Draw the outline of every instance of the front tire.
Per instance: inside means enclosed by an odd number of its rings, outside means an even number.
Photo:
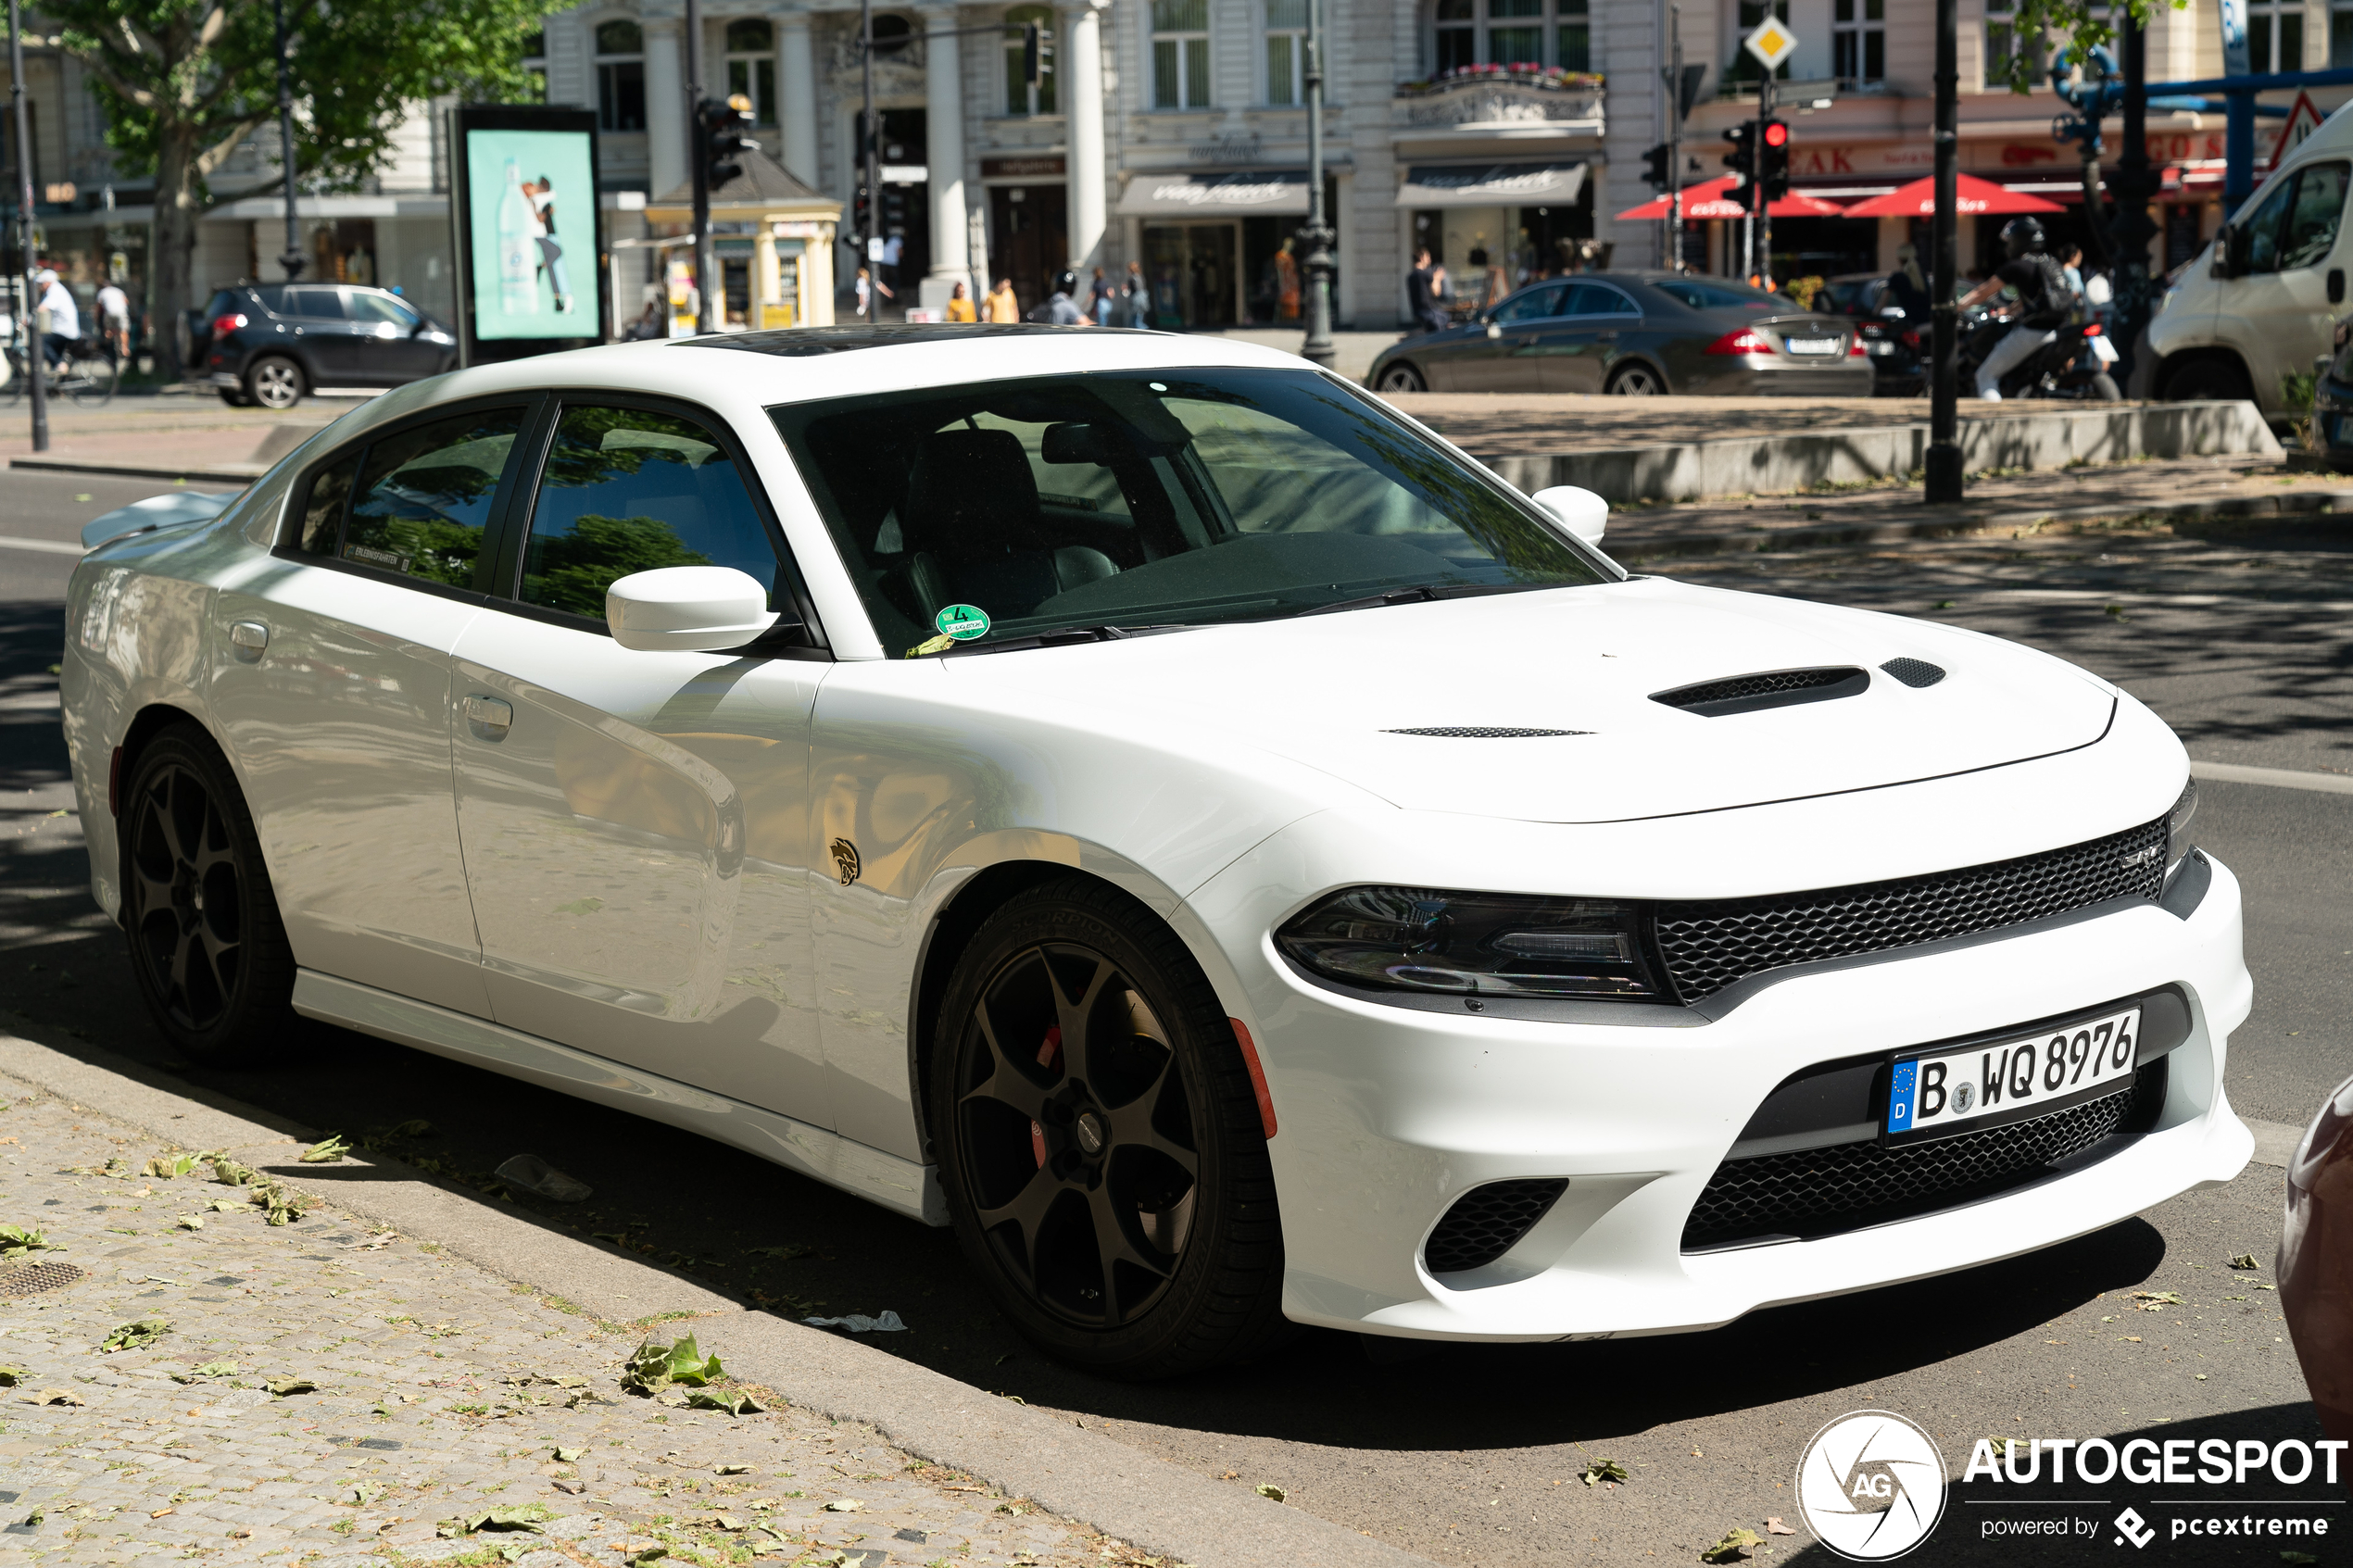
[[[1027,1338],[1058,1359],[1109,1376],[1145,1380],[1186,1374],[1264,1351],[1290,1333],[1279,1309],[1283,1255],[1273,1179],[1253,1086],[1222,1006],[1183,945],[1139,902],[1098,883],[1068,878],[1022,893],[983,924],[959,963],[945,999],[930,1074],[930,1123],[950,1210],[963,1252],[1002,1310]]]
[[[157,1028],[186,1056],[208,1067],[263,1060],[282,1049],[296,1019],[291,1006],[296,967],[248,809],[224,759],[200,726],[183,721],[163,731],[139,755],[118,823],[122,913],[135,981]]]
[[[1424,377],[1411,365],[1400,363],[1387,367],[1378,378],[1376,390],[1392,393],[1418,393],[1428,390]]]
[[[2166,401],[2251,400],[2255,394],[2245,374],[2233,362],[2209,358],[2196,360],[2173,372],[2166,379],[2163,395]]]
[[[273,410],[282,410],[294,408],[308,390],[302,368],[293,359],[283,356],[271,355],[259,359],[249,369],[245,380],[245,395],[250,402]]]

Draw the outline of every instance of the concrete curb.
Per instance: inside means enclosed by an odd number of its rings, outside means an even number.
[[[0,1075],[183,1148],[220,1148],[319,1196],[359,1219],[395,1227],[490,1273],[616,1322],[686,1312],[703,1348],[719,1351],[739,1376],[769,1386],[799,1407],[875,1426],[892,1443],[1160,1556],[1205,1568],[1412,1568],[1430,1561],[1230,1485],[1214,1482],[1084,1427],[972,1387],[846,1336],[817,1331],[753,1311],[706,1286],[444,1187],[396,1161],[363,1155],[332,1167],[297,1164],[296,1145],[318,1134],[221,1095],[170,1083],[168,1075],[94,1046],[53,1047],[16,1018],[0,1018]]]
[[[2315,489],[2178,502],[2128,502],[2031,511],[1942,510],[1936,515],[1894,521],[1843,523],[1831,521],[1760,531],[1647,533],[1629,527],[1605,543],[1614,556],[1630,559],[1775,551],[1791,548],[1894,543],[1916,539],[2032,531],[2056,523],[2103,522],[2146,517],[2181,521],[2274,516],[2316,516],[2353,511],[2353,489]]]

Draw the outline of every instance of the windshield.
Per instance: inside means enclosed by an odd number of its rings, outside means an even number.
[[[1468,592],[1590,584],[1614,579],[1525,499],[1475,470],[1373,403],[1310,371],[1217,368],[1063,376],[789,406],[770,410],[848,563],[887,650],[937,652],[960,641],[999,641],[1076,626],[1189,624],[1278,617],[1404,588]]]

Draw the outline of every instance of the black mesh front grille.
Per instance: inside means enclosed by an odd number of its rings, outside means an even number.
[[[1478,1269],[1504,1256],[1549,1210],[1569,1185],[1565,1178],[1497,1181],[1470,1190],[1453,1205],[1426,1243],[1424,1256],[1427,1266],[1433,1274]]]
[[[1652,700],[1680,709],[1694,709],[1702,706],[1781,693],[1837,685],[1854,679],[1863,672],[1852,667],[1835,667],[1756,673],[1708,682],[1653,694]]]
[[[2163,1098],[2166,1074],[2162,1060],[2141,1070],[2133,1086],[2075,1107],[1988,1130],[1921,1143],[1890,1146],[1870,1142],[1726,1161],[1718,1167],[1689,1217],[1680,1246],[1689,1252],[1772,1237],[1811,1238],[1912,1217],[1998,1194],[2047,1174],[2050,1164],[2092,1148],[2115,1133],[2145,1126]]]
[[[1592,734],[1585,731],[1537,728],[1444,726],[1393,729],[1384,732],[1389,734],[1443,738],[1528,738],[1579,735]]]
[[[1911,879],[1747,899],[1661,904],[1655,914],[1656,940],[1680,999],[1688,1005],[1754,973],[1791,965],[1875,952],[1980,933],[2080,909],[2121,896],[2157,900],[2162,890],[2167,826],[2163,821],[2044,854]]]

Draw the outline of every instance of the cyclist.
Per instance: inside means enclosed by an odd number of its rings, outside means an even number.
[[[44,269],[36,275],[35,283],[42,290],[36,309],[48,316],[44,345],[45,361],[54,371],[69,353],[80,347],[81,333],[78,306],[53,269]]]

